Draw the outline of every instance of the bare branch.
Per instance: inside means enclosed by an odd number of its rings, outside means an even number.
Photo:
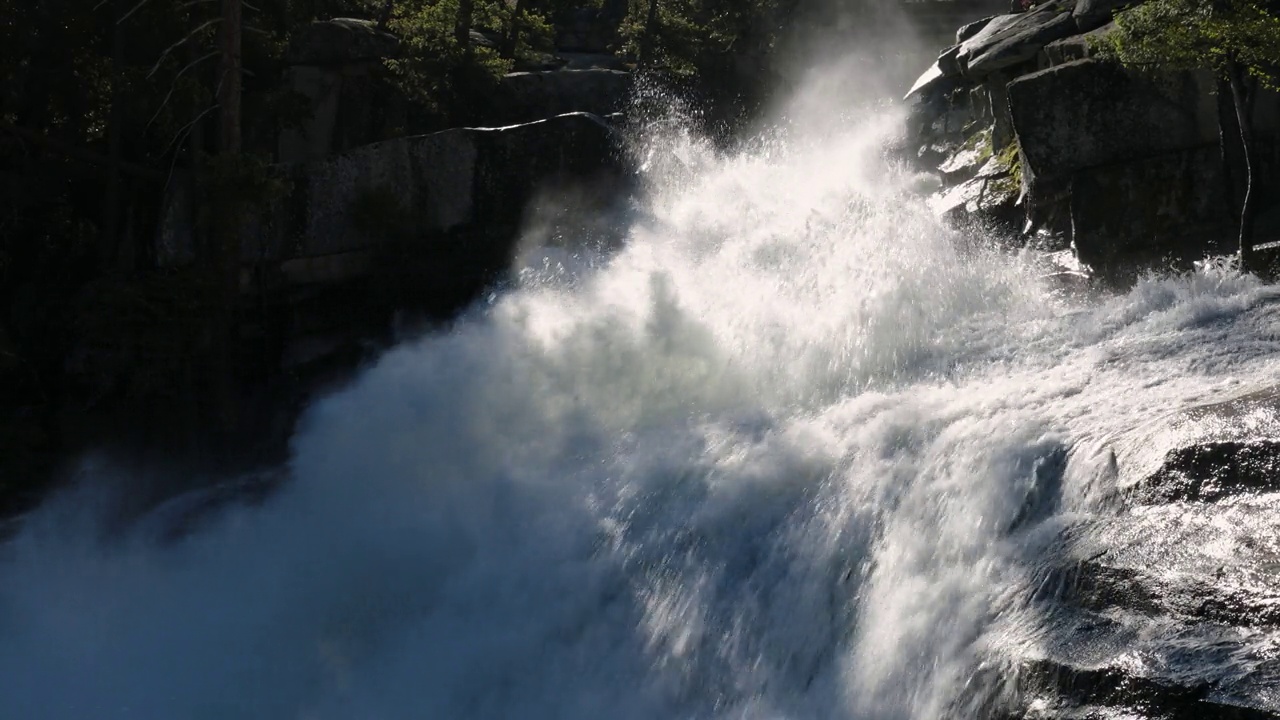
[[[241,6],[255,12],[262,12],[261,9],[247,2],[241,1]]]
[[[116,21],[116,24],[123,24],[127,19],[133,15],[146,5],[149,0],[142,0],[123,16]]]
[[[209,26],[215,25],[221,22],[221,18],[213,18],[199,25],[186,36],[164,50],[157,62],[146,76],[148,80],[158,71],[163,62],[171,52],[179,47],[194,37]]]
[[[221,106],[216,103],[207,108],[198,115],[191,122],[179,129],[173,140],[168,144],[162,154],[167,154],[174,146],[178,142],[187,135],[196,124],[207,115]]]
[[[166,106],[169,101],[176,90],[177,80],[188,70],[202,62],[218,55],[218,51],[213,51],[191,62],[178,71],[174,77],[169,90],[158,109],[148,122],[145,128],[149,128],[155,121]]]
[[[162,154],[168,153],[170,149],[194,127],[203,117],[220,107],[220,103],[216,102],[213,105],[203,111],[198,115],[191,122],[179,129],[175,136],[166,147]],[[225,74],[220,75],[218,84],[215,90],[214,97],[220,97],[223,84],[226,78]]]

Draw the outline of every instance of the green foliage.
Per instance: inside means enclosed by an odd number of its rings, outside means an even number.
[[[1017,187],[1022,187],[1023,171],[1021,160],[1020,148],[1016,137],[1014,141],[1004,148],[995,158],[997,163],[1010,174],[1009,176]]]
[[[772,49],[777,40],[782,18],[789,4],[783,0],[632,0],[620,31],[623,41],[622,52],[650,66],[659,67],[680,75],[691,75],[699,70],[714,58],[732,52],[766,52]],[[654,26],[649,28],[650,5],[653,1],[658,3]]]
[[[494,49],[475,45],[462,46],[455,40],[454,31],[459,10],[458,0],[426,1],[400,3],[389,28],[400,36],[403,46],[402,57],[386,61],[398,83],[407,96],[421,104],[429,112],[447,121],[466,122],[474,114],[486,91],[492,89],[502,75],[510,70],[512,62],[500,58]],[[474,23],[479,27],[496,25],[501,20],[496,3],[476,2]]]
[[[1151,0],[1139,6],[1116,15],[1116,29],[1095,45],[1099,54],[1129,65],[1157,65],[1164,68],[1189,70],[1206,69],[1224,73],[1229,63],[1239,63],[1251,74],[1274,87],[1277,61],[1280,57],[1280,17],[1256,0]]]
[[[1023,170],[1018,142],[1015,140],[994,156],[995,161],[1003,170],[1004,174],[989,181],[989,187],[1004,195],[1012,198],[1021,192],[1023,184]]]

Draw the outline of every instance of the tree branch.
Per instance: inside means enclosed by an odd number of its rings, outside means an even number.
[[[150,127],[155,121],[168,103],[176,89],[177,80],[188,70],[203,61],[218,55],[218,51],[213,51],[191,62],[180,70],[174,77],[169,90],[159,107],[147,123],[144,129]]]
[[[201,24],[194,29],[186,36],[164,50],[157,61],[145,78],[150,79],[158,71],[163,62],[171,52],[181,46],[206,28],[221,22],[221,18],[213,18]]]

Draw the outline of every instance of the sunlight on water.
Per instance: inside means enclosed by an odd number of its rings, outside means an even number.
[[[909,189],[915,180],[882,151],[898,124],[891,108],[766,134],[740,151],[720,152],[678,122],[657,123],[633,144],[645,187],[619,248],[523,248],[521,282],[448,332],[404,342],[343,391],[312,407],[295,438],[289,483],[264,506],[230,511],[180,542],[159,545],[142,534],[102,545],[90,520],[53,501],[0,556],[0,718],[975,718],[1005,687],[976,681],[1046,643],[1041,621],[1025,602],[1038,564],[1052,563],[1057,529],[1100,509],[1101,486],[1117,481],[1106,450],[1127,461],[1151,450],[1124,434],[1153,415],[1271,383],[1280,320],[1259,283],[1224,271],[1144,280],[1129,293],[1091,303],[1062,296],[1040,282],[1031,265],[939,225]]]

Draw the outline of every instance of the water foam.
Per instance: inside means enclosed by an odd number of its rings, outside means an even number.
[[[1280,326],[1265,287],[1226,271],[1144,279],[1128,294],[1091,303],[1057,295],[1025,264],[940,226],[909,191],[911,176],[881,156],[897,118],[883,110],[851,122],[770,135],[744,150],[722,154],[674,122],[639,143],[648,187],[621,248],[605,252],[525,249],[522,283],[443,333],[406,342],[308,413],[295,439],[288,484],[264,506],[229,510],[178,543],[159,544],[140,533],[103,544],[82,518],[51,503],[2,554],[0,575],[0,716],[18,718],[599,718],[971,718],[998,688],[965,687],[1012,644],[1035,645],[1037,621],[1024,602],[1035,571],[1066,517],[1096,511],[1097,485],[1108,482],[1107,447],[1126,458],[1143,450],[1123,435],[1153,411],[1226,395],[1266,379]]]

